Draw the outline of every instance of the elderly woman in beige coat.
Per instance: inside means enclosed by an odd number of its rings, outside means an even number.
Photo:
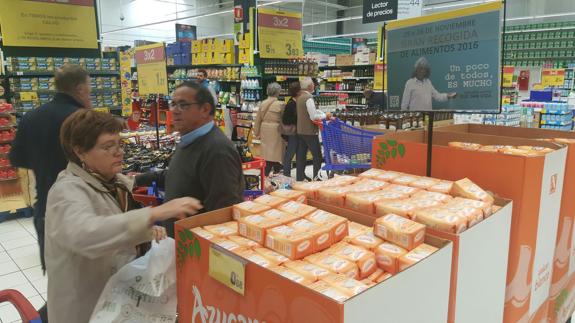
[[[130,178],[121,175],[123,156],[120,134],[124,124],[111,115],[88,109],[80,109],[65,121],[61,129],[61,143],[69,163],[49,192],[45,226],[46,260],[48,279],[48,320],[52,323],[83,323],[88,322],[100,295],[108,280],[116,271],[136,257],[136,246],[154,239],[163,239],[166,235],[165,230],[153,224],[167,219],[196,213],[201,207],[198,201],[191,198],[176,199],[157,207],[129,211],[133,202],[130,194],[133,182]]]
[[[276,82],[268,84],[267,93],[268,98],[261,103],[255,122],[254,129],[254,135],[260,138],[261,142],[261,155],[266,161],[266,168],[265,173],[268,174],[272,170],[278,174],[282,169],[281,163],[283,159],[285,148],[285,142],[281,135],[280,128],[280,124],[285,103],[279,100],[278,97],[281,91],[281,86]]]

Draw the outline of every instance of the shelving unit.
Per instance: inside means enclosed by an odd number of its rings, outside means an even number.
[[[373,88],[374,76],[374,65],[351,65],[349,66],[334,66],[320,67],[322,81],[320,84],[320,89],[319,93],[323,96],[337,96],[335,108],[333,107],[332,100],[326,100],[330,103],[322,107],[321,100],[319,104],[321,109],[331,112],[338,109],[347,109],[362,108],[366,106],[366,102],[363,93],[366,88]]]

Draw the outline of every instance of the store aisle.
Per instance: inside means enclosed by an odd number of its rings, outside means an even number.
[[[23,219],[18,219],[0,223],[0,290],[10,289],[14,289],[19,291],[38,309],[44,305],[46,297],[47,287],[47,279],[42,273],[39,256],[39,252],[35,230],[33,225],[32,218],[27,218]],[[4,323],[21,322],[19,315],[15,307],[8,303],[2,303],[0,306],[0,323]]]

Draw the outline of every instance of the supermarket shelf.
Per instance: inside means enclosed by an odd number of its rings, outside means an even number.
[[[208,68],[213,67],[211,68],[216,68],[221,67],[219,68],[232,67],[240,67],[243,65],[241,64],[211,64],[195,65],[191,64],[189,65],[167,65],[167,69],[185,69],[204,68]]]
[[[324,91],[319,91],[319,93],[344,93],[359,94],[363,94],[363,91],[351,91],[333,90],[322,90]]]
[[[505,40],[505,43],[510,43],[527,42],[531,42],[550,41],[570,41],[575,40],[575,36],[574,38],[570,38],[554,37],[555,38],[550,38],[534,39],[514,40]]]
[[[504,60],[544,60],[563,59],[574,59],[575,61],[575,56],[556,56],[552,57],[543,57],[537,58],[533,57],[521,58],[504,58]]]
[[[570,50],[574,48],[572,47],[565,47],[553,48],[549,47],[551,48],[532,48],[514,49],[506,49],[503,51],[545,51],[562,50]]]
[[[541,120],[540,123],[542,125],[563,126],[573,125],[573,121],[569,122],[563,122],[551,121],[547,121]]]
[[[257,87],[259,88],[242,88],[242,92],[244,90],[263,90],[263,88],[261,87]]]
[[[368,105],[366,104],[345,104],[345,106],[356,107],[364,107]]]
[[[43,76],[50,77],[54,76],[55,71],[16,71],[18,72],[7,73],[6,76],[11,77],[15,77],[36,76],[41,77]],[[88,73],[92,76],[120,76],[119,72],[109,71],[88,71]]]
[[[575,31],[575,26],[571,26],[573,27],[563,27],[547,28],[535,29],[515,30],[506,31],[503,33],[508,34],[529,33],[541,32],[552,31]]]
[[[339,66],[329,66],[319,67],[320,70],[326,70],[341,69],[366,68],[372,68],[375,66],[373,65],[367,64],[369,65],[357,65]]]
[[[250,78],[261,78],[264,76],[260,75],[241,75],[241,77]]]
[[[262,100],[251,99],[247,99],[243,98],[242,100],[244,101],[251,102],[257,102]]]

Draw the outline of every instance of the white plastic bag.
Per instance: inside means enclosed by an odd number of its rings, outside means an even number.
[[[164,323],[175,322],[177,301],[176,287],[175,242],[171,237],[157,243],[154,241],[150,250],[143,256],[124,266],[115,274],[108,281],[91,316],[90,323]]]

